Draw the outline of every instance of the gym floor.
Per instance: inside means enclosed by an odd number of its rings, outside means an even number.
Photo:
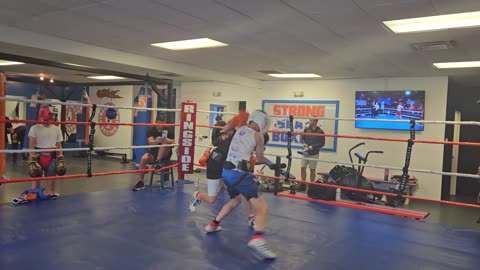
[[[135,175],[91,179],[65,180],[59,184],[59,190],[64,196],[58,201],[42,201],[20,206],[5,204],[0,206],[0,269],[123,269],[334,269],[382,269],[403,270],[407,269],[464,270],[476,269],[480,263],[480,231],[468,230],[388,215],[278,197],[271,194],[264,195],[270,207],[269,216],[268,241],[280,257],[275,261],[261,260],[248,249],[246,244],[253,231],[248,228],[246,209],[242,206],[227,217],[222,223],[224,231],[211,234],[205,233],[204,227],[229,198],[223,190],[219,195],[219,202],[213,206],[201,205],[193,215],[188,209],[188,204],[195,189],[194,185],[178,184],[175,190],[169,191],[156,189],[133,192],[128,189],[135,181]],[[95,165],[109,170],[122,169],[133,165],[121,165],[118,161],[96,160]],[[10,197],[18,193],[8,194],[5,190],[23,189],[29,185],[21,184],[17,187],[2,185],[1,189]],[[74,167],[75,160],[70,159],[69,170],[82,170],[82,166]]]
[[[428,216],[425,221],[418,221],[446,225],[456,228],[480,230],[480,223],[477,223],[480,217],[478,209],[469,208],[418,201],[413,201],[408,208],[430,212],[429,218]],[[125,174],[123,175],[118,175],[90,178],[69,179],[57,181],[57,191],[62,197],[79,193],[102,191],[114,189],[130,189],[138,180],[138,174]],[[102,157],[93,156],[92,161],[92,167],[95,172],[104,172],[109,171],[134,169],[136,165],[132,162],[123,165],[118,158]],[[5,184],[0,186],[0,204],[9,203],[13,197],[17,197],[26,189],[30,188],[30,183],[14,183],[10,184]],[[19,159],[15,164],[10,158],[7,161],[7,169],[6,176],[10,178],[27,177],[26,162]],[[69,157],[67,153],[66,160],[67,170],[69,174],[86,173],[86,158]],[[199,175],[200,179],[200,189],[206,190],[206,182],[203,169]],[[193,179],[195,175],[188,175],[187,179]],[[146,174],[145,181],[149,181],[149,174]],[[61,197],[59,203],[63,200]]]

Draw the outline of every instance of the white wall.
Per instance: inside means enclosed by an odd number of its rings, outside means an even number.
[[[304,91],[305,96],[297,99],[306,100],[339,100],[339,118],[354,118],[355,112],[355,90],[426,90],[425,113],[426,120],[445,120],[448,79],[444,77],[434,77],[422,78],[416,77],[414,78],[363,79],[353,80],[316,80],[294,81],[271,81],[263,83],[264,99],[269,99],[273,96],[277,99],[296,99],[292,96],[294,91]],[[362,141],[366,141],[366,146],[358,148],[359,152],[370,150],[384,150],[384,155],[372,155],[367,164],[397,167],[403,167],[405,161],[406,143],[347,139],[338,138],[337,143],[337,153],[322,152],[319,159],[337,161],[349,161],[348,154],[348,149],[355,144]],[[414,144],[410,168],[425,169],[437,171],[442,171],[443,159],[443,145],[423,144]],[[409,131],[404,131],[356,129],[353,121],[339,121],[338,134],[398,138],[409,138]],[[429,174],[411,173],[419,179],[420,187],[416,195],[429,198],[440,199],[441,195],[441,176]],[[444,140],[444,125],[427,125],[424,130],[416,133],[416,139]],[[383,170],[366,168],[363,175],[381,178],[383,177]],[[329,171],[333,165],[325,163],[319,163],[316,171]],[[293,161],[292,172],[295,176],[300,177],[299,161]],[[269,152],[285,156],[286,148],[268,149]],[[401,171],[391,171],[390,175],[401,174]]]
[[[209,110],[209,105],[223,102],[243,100],[247,101],[247,110],[249,111],[260,108],[262,100],[268,99],[303,100],[339,100],[339,118],[354,118],[355,90],[426,90],[425,120],[445,120],[448,81],[447,77],[414,77],[412,78],[396,78],[341,80],[322,80],[268,81],[262,83],[262,89],[251,88],[216,82],[196,82],[182,83],[179,101],[194,101],[198,103],[198,110]],[[348,162],[348,148],[361,141],[368,143],[360,149],[364,151],[382,149],[385,153],[380,156],[371,156],[368,164],[396,167],[403,167],[405,157],[406,143],[346,139],[339,138],[337,142],[337,153],[322,152],[320,159],[327,160]],[[410,168],[425,169],[436,171],[442,171],[443,159],[443,145],[423,144],[414,144]],[[399,138],[409,138],[409,131],[376,130],[358,129],[354,128],[354,122],[340,121],[339,125],[338,134]],[[441,176],[429,174],[411,173],[419,179],[420,186],[417,195],[428,198],[441,199]],[[426,124],[425,131],[417,132],[417,139],[444,140],[444,125],[430,125]],[[383,178],[383,170],[366,168],[364,175],[369,176]],[[268,147],[267,153],[276,154],[286,157],[286,148]],[[291,172],[300,179],[300,164],[299,160],[294,160]],[[316,171],[329,171],[333,165],[325,163],[319,163]],[[199,124],[208,124],[208,117],[199,113],[197,120]],[[294,98],[293,91],[304,91],[304,98]],[[203,152],[203,148],[196,148],[196,161]],[[217,97],[212,96],[214,91],[221,92],[221,96]],[[401,171],[391,171],[390,175],[401,174]],[[197,132],[201,134],[206,133],[200,127]],[[209,141],[198,142],[196,143],[208,144]],[[225,111],[232,111],[227,107]]]
[[[177,102],[188,101],[197,102],[197,110],[204,110],[209,111],[211,103],[212,104],[225,106],[225,112],[238,112],[238,101],[247,101],[247,111],[249,111],[260,108],[262,99],[262,92],[260,89],[241,86],[233,84],[218,82],[182,82],[181,86],[177,88]],[[202,139],[201,136],[209,136],[209,129],[205,128],[197,128],[196,133],[197,137],[196,144],[210,145],[212,139]],[[209,125],[209,114],[205,113],[197,113],[197,124]],[[195,162],[202,156],[205,149],[197,147],[195,150]],[[225,115],[223,120],[227,122],[232,118],[232,115]],[[214,96],[214,92],[220,92],[220,96]]]
[[[91,100],[91,103],[103,105],[110,102],[118,106],[133,106],[133,99],[132,94],[133,90],[133,86],[104,86],[100,87],[90,87],[90,91],[89,95]],[[133,128],[130,126],[120,126],[115,134],[111,136],[105,136],[100,130],[100,126],[97,124],[95,134],[94,143],[96,147],[119,146],[131,146],[133,139]],[[118,90],[117,94],[123,98],[111,98],[105,97],[101,98],[97,97],[97,90],[101,89],[111,89],[115,91]],[[119,117],[120,122],[124,122],[131,123],[133,120],[132,110],[119,109]],[[111,151],[117,153],[126,153],[128,159],[132,159],[132,151],[127,149],[123,150],[120,149]],[[97,108],[96,115],[94,121],[99,122],[101,108]]]

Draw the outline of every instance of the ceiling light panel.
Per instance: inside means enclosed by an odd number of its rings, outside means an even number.
[[[107,75],[103,75],[105,76],[89,76],[88,78],[100,80],[116,80],[125,79],[127,78],[122,77]]]
[[[63,64],[74,66],[81,67],[93,68],[94,67],[83,65],[71,63],[65,62]]]
[[[187,50],[205,48],[222,47],[227,46],[229,45],[218,41],[207,38],[201,38],[199,39],[195,39],[178,41],[170,42],[158,43],[150,44],[153,46],[160,47],[165,49],[174,50]]]
[[[24,64],[25,63],[12,61],[0,60],[0,61],[0,66],[18,65]]]
[[[318,78],[322,76],[316,74],[310,73],[295,73],[293,74],[267,74],[270,76],[278,78]]]
[[[435,63],[433,64],[436,68],[441,69],[445,69],[464,68],[479,68],[480,66],[480,61],[467,61],[465,62],[451,62]]]
[[[480,10],[475,12],[461,13],[444,15],[425,17],[405,19],[400,20],[384,21],[383,23],[395,33],[401,33],[418,32],[439,30],[456,28],[475,27],[480,26]]]

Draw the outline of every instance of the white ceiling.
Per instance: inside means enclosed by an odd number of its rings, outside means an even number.
[[[476,0],[158,0],[16,0],[2,2],[0,13],[0,25],[56,38],[93,45],[160,61],[164,60],[216,72],[204,74],[201,79],[219,80],[218,74],[233,74],[251,79],[274,80],[256,70],[276,70],[287,73],[304,72],[321,74],[327,79],[394,76],[440,76],[449,75],[458,80],[480,85],[480,69],[460,70],[437,70],[432,66],[432,62],[480,60],[480,28],[474,28],[399,35],[386,30],[381,21],[480,10],[480,1]],[[209,37],[231,45],[227,47],[175,52],[152,47],[151,43],[194,38]],[[417,52],[409,44],[442,40],[456,40],[457,48],[445,51]],[[184,76],[183,80],[199,79],[193,74],[173,68],[166,70],[163,64],[144,66],[151,71],[156,70],[177,73]],[[91,57],[82,59],[77,53],[75,60],[85,64],[101,64]],[[119,69],[130,69],[134,72],[144,72],[125,60]],[[16,51],[11,44],[0,43],[0,52]],[[50,52],[50,60],[68,57],[67,53]],[[121,60],[112,59],[109,67],[116,69]],[[29,46],[36,48],[35,40]],[[109,61],[102,59],[104,66]]]

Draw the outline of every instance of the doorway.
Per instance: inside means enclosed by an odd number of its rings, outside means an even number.
[[[466,146],[459,146],[458,165],[458,173],[477,174],[477,170],[480,163],[480,150],[478,147]],[[461,177],[457,177],[457,196],[465,197],[468,201],[471,198],[476,198],[480,190],[480,180],[471,178]],[[460,129],[460,142],[480,142],[480,126],[472,125],[462,125]],[[462,121],[480,121],[480,116],[478,112],[471,112],[467,111],[462,113]]]
[[[216,121],[216,117],[219,116],[223,118],[223,113],[225,110],[225,105],[211,104],[210,107],[210,111],[218,112],[216,113],[210,113],[209,120],[209,125],[215,125]],[[210,128],[209,133],[209,137],[211,138],[213,128]]]
[[[209,123],[210,125],[214,125],[216,122],[215,118],[218,116],[222,117],[223,119],[223,113],[225,110],[225,106],[223,105],[219,105],[211,104],[210,107],[210,111],[214,111],[219,113],[212,113],[210,114]]]

